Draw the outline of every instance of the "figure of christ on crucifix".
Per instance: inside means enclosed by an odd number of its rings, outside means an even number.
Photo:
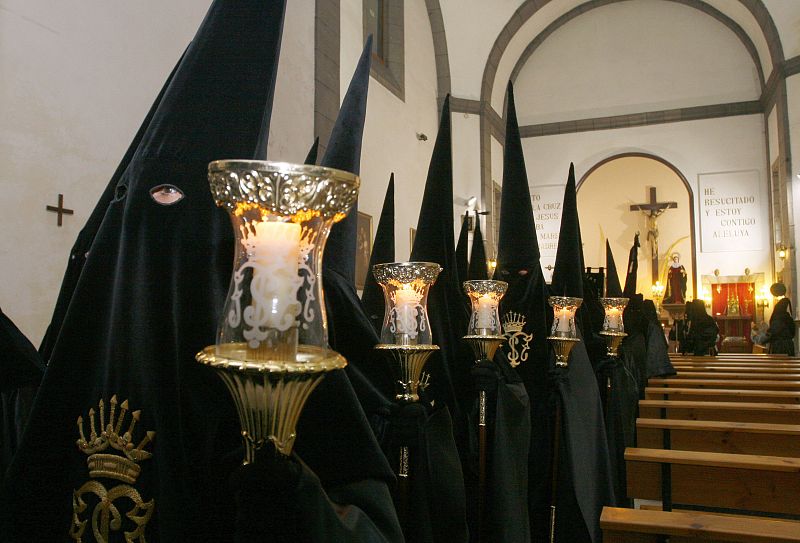
[[[651,249],[652,267],[652,281],[654,284],[659,280],[658,243],[659,232],[658,229],[657,219],[665,210],[677,208],[677,202],[657,202],[656,187],[649,187],[649,201],[645,203],[630,205],[630,211],[642,211],[647,216],[647,238],[650,244]]]

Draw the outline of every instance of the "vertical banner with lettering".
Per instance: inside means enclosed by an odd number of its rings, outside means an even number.
[[[759,197],[759,171],[745,171],[699,174],[701,250],[705,252],[756,251],[762,249],[762,230],[765,225]]]
[[[564,185],[547,185],[545,186],[531,186],[530,191],[539,247],[541,254],[540,262],[543,270],[544,277],[546,282],[551,282],[557,249],[561,218],[561,209],[564,192]]]

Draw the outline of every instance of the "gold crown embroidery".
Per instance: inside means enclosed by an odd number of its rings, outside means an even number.
[[[507,341],[508,350],[507,355],[508,361],[511,367],[516,367],[521,363],[527,360],[528,356],[529,344],[533,336],[522,331],[526,323],[526,317],[519,313],[508,311],[503,318],[503,328]]]
[[[69,534],[75,542],[82,543],[88,520],[80,520],[88,505],[86,500],[93,494],[98,502],[91,513],[93,539],[98,543],[109,543],[110,531],[121,531],[123,522],[119,507],[124,499],[133,505],[124,515],[132,524],[132,531],[124,531],[124,538],[127,543],[145,543],[145,529],[154,511],[154,499],[145,503],[137,490],[131,485],[135,484],[141,471],[139,463],[152,457],[152,453],[144,448],[153,441],[155,431],[147,431],[136,446],[133,436],[135,428],[141,417],[141,411],[131,411],[128,423],[129,406],[127,399],[119,405],[115,394],[109,402],[108,422],[103,398],[99,400],[97,412],[94,408],[88,410],[89,438],[86,438],[83,416],[78,416],[77,423],[79,438],[76,442],[79,450],[88,455],[87,462],[90,477],[114,479],[123,483],[109,489],[97,480],[88,481],[73,493],[73,517]]]
[[[514,312],[509,311],[504,315],[503,320],[503,329],[507,332],[514,333],[522,331],[523,328],[526,322],[526,319],[524,315]]]

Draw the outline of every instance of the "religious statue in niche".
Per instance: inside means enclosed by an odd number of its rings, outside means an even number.
[[[671,261],[668,269],[667,278],[663,303],[685,303],[686,299],[687,281],[687,273],[684,266],[680,262],[680,255],[676,252],[671,255]]]

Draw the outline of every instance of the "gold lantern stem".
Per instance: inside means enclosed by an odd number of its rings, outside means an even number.
[[[580,342],[580,338],[564,336],[552,335],[546,338],[551,344],[554,350],[556,357],[555,367],[565,368],[568,367],[568,363],[571,351],[576,344]]]
[[[395,399],[398,403],[413,403],[419,401],[419,394],[422,372],[427,361],[432,354],[440,348],[436,345],[427,344],[417,345],[378,344],[374,348],[382,353],[389,361],[398,389]],[[398,516],[403,526],[407,517],[409,494],[410,462],[410,453],[408,445],[402,445],[399,452],[398,473]]]
[[[277,453],[290,456],[296,437],[296,425],[306,401],[327,372],[346,367],[346,360],[336,352],[312,346],[300,345],[295,362],[246,360],[247,345],[234,343],[207,347],[196,356],[198,362],[212,367],[222,379],[232,396],[238,412],[245,451],[244,465],[254,462],[257,451],[269,442],[273,443]]]

